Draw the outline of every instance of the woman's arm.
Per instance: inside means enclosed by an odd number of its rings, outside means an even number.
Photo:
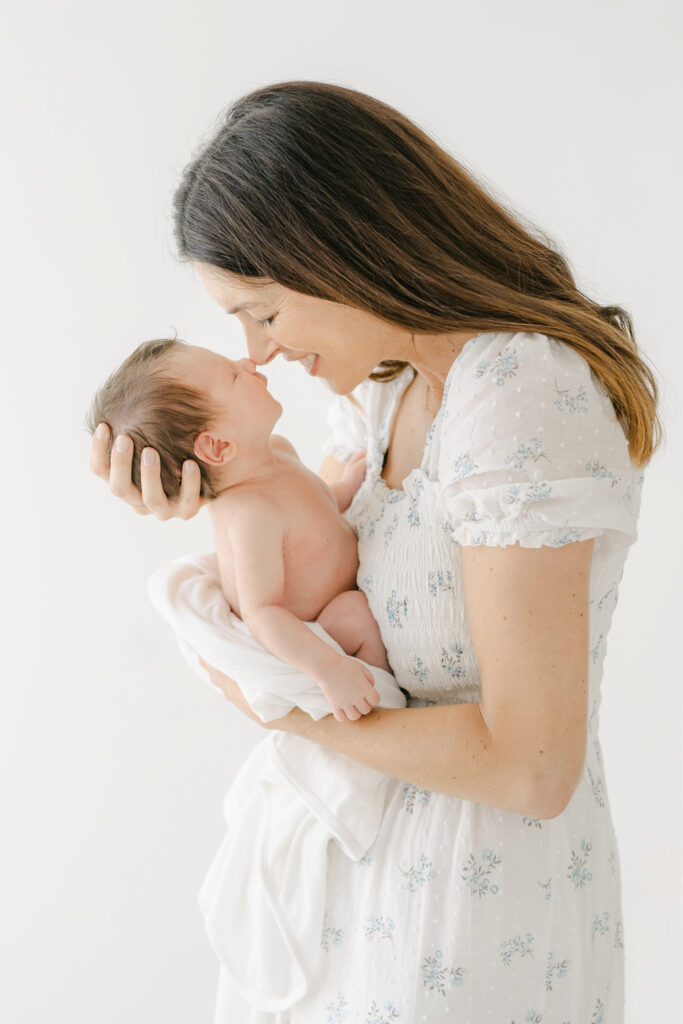
[[[554,818],[566,807],[582,774],[586,749],[589,624],[589,581],[593,540],[556,547],[462,547],[465,597],[471,633],[482,676],[482,702],[391,710],[379,707],[355,722],[341,723],[328,716],[316,722],[298,708],[268,726],[297,733],[381,771],[415,785],[512,812],[540,818]],[[246,711],[236,684],[210,669],[214,683]]]

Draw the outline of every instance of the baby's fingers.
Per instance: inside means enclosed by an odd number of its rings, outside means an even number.
[[[380,703],[381,697],[378,691],[373,687],[373,688],[369,695],[365,699],[370,707],[375,706]]]

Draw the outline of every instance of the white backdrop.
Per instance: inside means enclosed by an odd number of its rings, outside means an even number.
[[[139,341],[170,331],[235,357],[245,354],[241,334],[172,254],[170,203],[178,174],[225,104],[250,89],[287,78],[323,79],[374,93],[415,119],[511,205],[548,231],[569,255],[581,283],[596,299],[624,304],[633,314],[639,343],[658,373],[667,443],[646,471],[639,539],[627,561],[605,663],[601,733],[624,882],[627,1024],[678,1020],[681,1006],[681,499],[681,219],[680,190],[681,12],[673,1],[476,2],[280,2],[23,0],[2,10],[2,251],[3,579],[2,840],[0,846],[0,1019],[12,1024],[211,1024],[216,966],[196,903],[196,892],[222,835],[221,798],[245,755],[265,734],[190,672],[168,628],[146,601],[146,580],[156,567],[185,552],[211,549],[211,523],[205,511],[188,524],[138,517],[90,474],[83,417],[95,387]],[[277,363],[266,371],[286,410],[280,425],[311,467],[318,467],[329,393],[296,366]]]

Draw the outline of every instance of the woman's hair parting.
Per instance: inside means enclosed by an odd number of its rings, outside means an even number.
[[[658,390],[655,376],[638,351],[630,314],[619,305],[600,305],[579,290],[566,258],[543,232],[528,223],[405,115],[377,99],[346,87],[315,81],[287,81],[260,88],[238,99],[221,116],[217,128],[185,168],[174,198],[174,231],[180,258],[208,264],[257,283],[274,281],[294,291],[356,307],[410,331],[438,334],[453,331],[520,331],[546,334],[574,348],[586,359],[611,400],[628,441],[633,463],[644,467],[660,443],[662,430],[657,411]],[[394,378],[406,364],[388,361],[371,375],[380,381]]]
[[[132,482],[141,490],[140,462],[142,450],[147,446],[156,449],[159,455],[162,487],[168,497],[173,500],[180,492],[183,463],[190,458],[198,463],[201,476],[200,494],[209,500],[217,496],[210,468],[197,457],[194,451],[194,440],[203,430],[208,428],[218,411],[207,398],[195,389],[181,383],[170,371],[171,356],[185,343],[178,338],[148,340],[137,347],[98,389],[85,418],[86,429],[93,434],[98,424],[104,422],[110,428],[109,459],[116,435],[127,434],[133,440]]]

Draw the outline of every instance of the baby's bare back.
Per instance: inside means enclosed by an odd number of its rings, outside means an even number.
[[[302,621],[312,621],[337,594],[355,588],[358,563],[357,542],[353,529],[339,511],[335,496],[323,480],[304,466],[297,457],[283,448],[277,448],[278,468],[275,475],[265,483],[241,484],[236,488],[229,488],[212,503],[218,561],[223,591],[234,612],[242,617],[241,603],[236,580],[235,555],[227,526],[228,519],[238,501],[243,515],[245,503],[253,502],[255,516],[265,501],[269,507],[271,528],[273,510],[283,531],[282,554],[284,569],[284,596],[281,605]]]

